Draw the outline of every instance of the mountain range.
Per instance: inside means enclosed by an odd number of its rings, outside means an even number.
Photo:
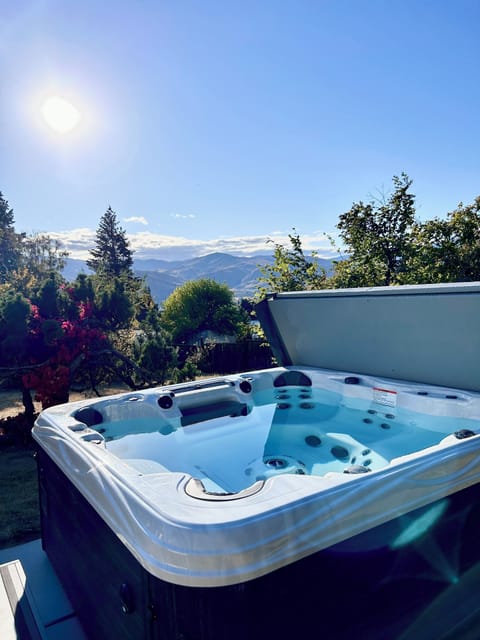
[[[134,273],[140,277],[144,277],[156,302],[160,304],[179,286],[189,280],[194,280],[202,278],[210,278],[229,287],[237,298],[250,297],[255,293],[260,275],[259,266],[273,263],[273,255],[256,255],[252,257],[241,257],[219,252],[184,260],[170,261],[158,259],[135,259],[133,266]],[[90,273],[84,261],[76,259],[67,259],[63,274],[69,280],[73,280],[81,272]],[[332,260],[317,258],[319,265],[329,271],[332,265]]]

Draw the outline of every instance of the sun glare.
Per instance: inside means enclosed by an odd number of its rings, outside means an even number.
[[[65,134],[73,130],[79,123],[82,117],[80,112],[70,101],[58,96],[51,96],[43,102],[41,109],[42,115],[47,125],[54,131],[58,133]]]

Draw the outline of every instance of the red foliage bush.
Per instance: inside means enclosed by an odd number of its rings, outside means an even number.
[[[45,408],[68,401],[71,378],[71,366],[78,358],[87,359],[92,351],[104,346],[107,339],[104,333],[97,328],[89,325],[89,320],[92,316],[92,307],[91,303],[76,302],[76,317],[70,318],[42,318],[37,306],[32,305],[30,336],[30,352],[32,365],[39,365],[21,378],[26,389],[35,390],[35,399]]]

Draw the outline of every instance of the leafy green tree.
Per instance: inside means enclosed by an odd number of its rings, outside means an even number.
[[[101,217],[96,234],[96,247],[90,251],[92,258],[86,261],[87,266],[91,269],[98,275],[110,277],[118,277],[126,273],[131,273],[131,269],[133,264],[133,253],[130,248],[126,233],[119,225],[116,214],[109,205],[105,214]]]
[[[10,281],[17,291],[21,291],[26,297],[31,297],[53,273],[58,280],[63,279],[61,274],[65,265],[65,261],[68,256],[68,252],[62,249],[61,243],[44,234],[34,234],[30,236],[22,236],[17,268],[10,277]]]
[[[452,236],[452,228],[447,220],[437,218],[424,222],[415,224],[412,231],[413,250],[406,261],[406,267],[402,283],[408,284],[449,282],[457,280],[458,270],[458,254],[455,240]]]
[[[255,298],[258,300],[263,298],[269,292],[295,291],[319,289],[325,286],[327,280],[325,271],[316,260],[317,255],[314,251],[309,259],[303,251],[301,239],[294,228],[289,237],[290,246],[285,246],[279,243],[274,243],[274,249],[273,253],[274,263],[265,265],[259,267],[261,274]]]
[[[161,315],[162,325],[171,335],[174,343],[188,343],[200,332],[204,330],[210,330],[220,334],[238,336],[246,320],[245,315],[240,309],[234,299],[232,291],[225,284],[221,284],[212,279],[200,279],[187,282],[175,289],[165,301]]]
[[[362,202],[354,203],[349,211],[341,215],[337,226],[346,249],[347,259],[335,262],[335,272],[330,284],[336,287],[375,286],[397,284],[404,282],[407,264],[414,250],[413,229],[415,222],[415,196],[409,192],[412,180],[403,172],[400,177],[393,176],[393,193],[387,197],[383,195],[379,199],[366,203]]]
[[[480,280],[480,197],[477,197],[472,204],[466,206],[460,203],[456,209],[448,214],[446,219],[440,219],[436,218],[417,225],[414,231],[415,244],[416,250],[411,256],[409,262],[409,282],[425,282],[423,283],[474,281]]]
[[[448,214],[448,220],[451,230],[451,237],[454,241],[458,255],[457,270],[456,279],[463,281],[473,281],[480,280],[480,196],[470,205],[465,206],[461,202],[456,210]]]

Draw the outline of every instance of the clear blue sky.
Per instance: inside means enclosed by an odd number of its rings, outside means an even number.
[[[480,194],[480,0],[102,0],[0,0],[0,189],[14,209],[17,231],[61,232],[71,248],[86,244],[109,204],[138,248],[165,249],[158,257],[176,257],[175,245],[184,252],[257,248],[254,239],[288,233],[294,225],[308,246],[323,246],[319,233],[333,231],[339,216],[354,203],[391,186],[391,177],[405,171],[413,180],[419,218],[443,217],[461,201],[467,204]],[[44,100],[53,95],[68,99],[82,116],[78,125],[66,135],[51,131],[40,115]]]

